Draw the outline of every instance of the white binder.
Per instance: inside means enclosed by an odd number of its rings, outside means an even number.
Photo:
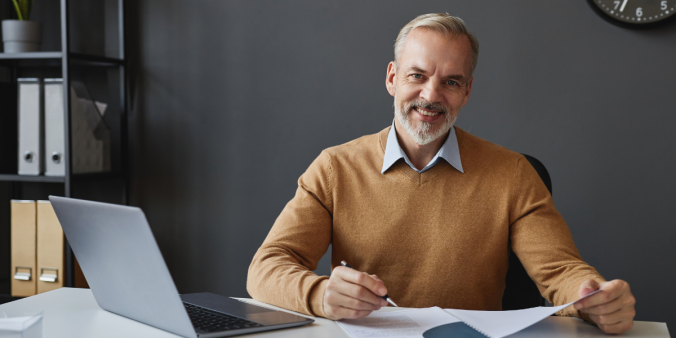
[[[65,124],[63,82],[62,78],[46,79],[44,81],[45,123],[45,176],[65,176],[65,159],[64,155],[65,145],[65,137],[64,130]]]
[[[36,78],[17,78],[18,86],[18,119],[19,131],[18,136],[19,140],[18,145],[18,157],[19,164],[18,173],[21,175],[40,175],[43,171],[44,167],[43,158],[43,120],[41,98],[42,100],[40,80]]]

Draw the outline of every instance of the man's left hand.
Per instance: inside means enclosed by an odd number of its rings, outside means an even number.
[[[598,293],[580,301],[574,304],[574,308],[588,315],[598,326],[602,330],[606,333],[617,334],[627,331],[633,327],[633,319],[635,315],[635,299],[631,291],[628,283],[622,280],[616,280],[600,283],[594,280],[590,279],[582,284],[579,290],[579,296],[582,297],[592,292],[602,288],[603,290]]]

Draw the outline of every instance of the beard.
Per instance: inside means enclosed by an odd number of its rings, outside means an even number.
[[[447,133],[454,124],[459,114],[451,115],[449,107],[439,104],[432,104],[423,99],[417,99],[413,101],[402,104],[404,107],[397,107],[396,102],[397,102],[395,93],[394,105],[395,115],[406,131],[418,145],[425,145],[437,139]],[[410,115],[412,110],[418,108],[424,108],[430,110],[435,110],[444,114],[444,120],[435,122],[417,121],[412,120]]]

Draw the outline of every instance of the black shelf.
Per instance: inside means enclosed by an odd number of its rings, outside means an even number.
[[[55,183],[65,183],[65,177],[61,176],[60,177],[54,176],[32,176],[26,175],[4,174],[0,174],[0,181],[17,182],[32,182]]]
[[[125,60],[120,59],[100,56],[74,53],[71,53],[69,56],[73,62],[81,63],[83,64],[97,66],[95,65],[102,66],[122,66],[125,64]]]
[[[32,52],[30,53],[0,53],[0,65],[12,67],[61,67],[62,63],[62,52]]]
[[[11,182],[31,182],[54,183],[65,183],[65,176],[51,176],[37,175],[38,176],[29,175],[0,174],[0,181]],[[71,175],[72,180],[80,182],[81,181],[110,180],[123,180],[127,177],[120,173],[106,172],[101,173],[91,173],[75,174]]]
[[[54,59],[58,60],[62,58],[62,53],[58,51],[53,52],[37,52],[15,53],[0,53],[0,60],[27,60],[48,59]]]
[[[36,66],[61,67],[64,56],[62,52],[57,51],[55,52],[39,52],[17,53],[0,53],[0,64],[16,66]],[[78,53],[68,53],[69,60],[75,65],[96,66],[103,66],[107,67],[116,66],[125,66],[125,60],[116,58]]]

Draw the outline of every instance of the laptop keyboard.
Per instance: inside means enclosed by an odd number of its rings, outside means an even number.
[[[207,332],[214,332],[221,331],[254,327],[262,327],[263,325],[237,317],[217,312],[201,307],[186,303],[184,303],[186,310],[195,329],[201,330]]]

